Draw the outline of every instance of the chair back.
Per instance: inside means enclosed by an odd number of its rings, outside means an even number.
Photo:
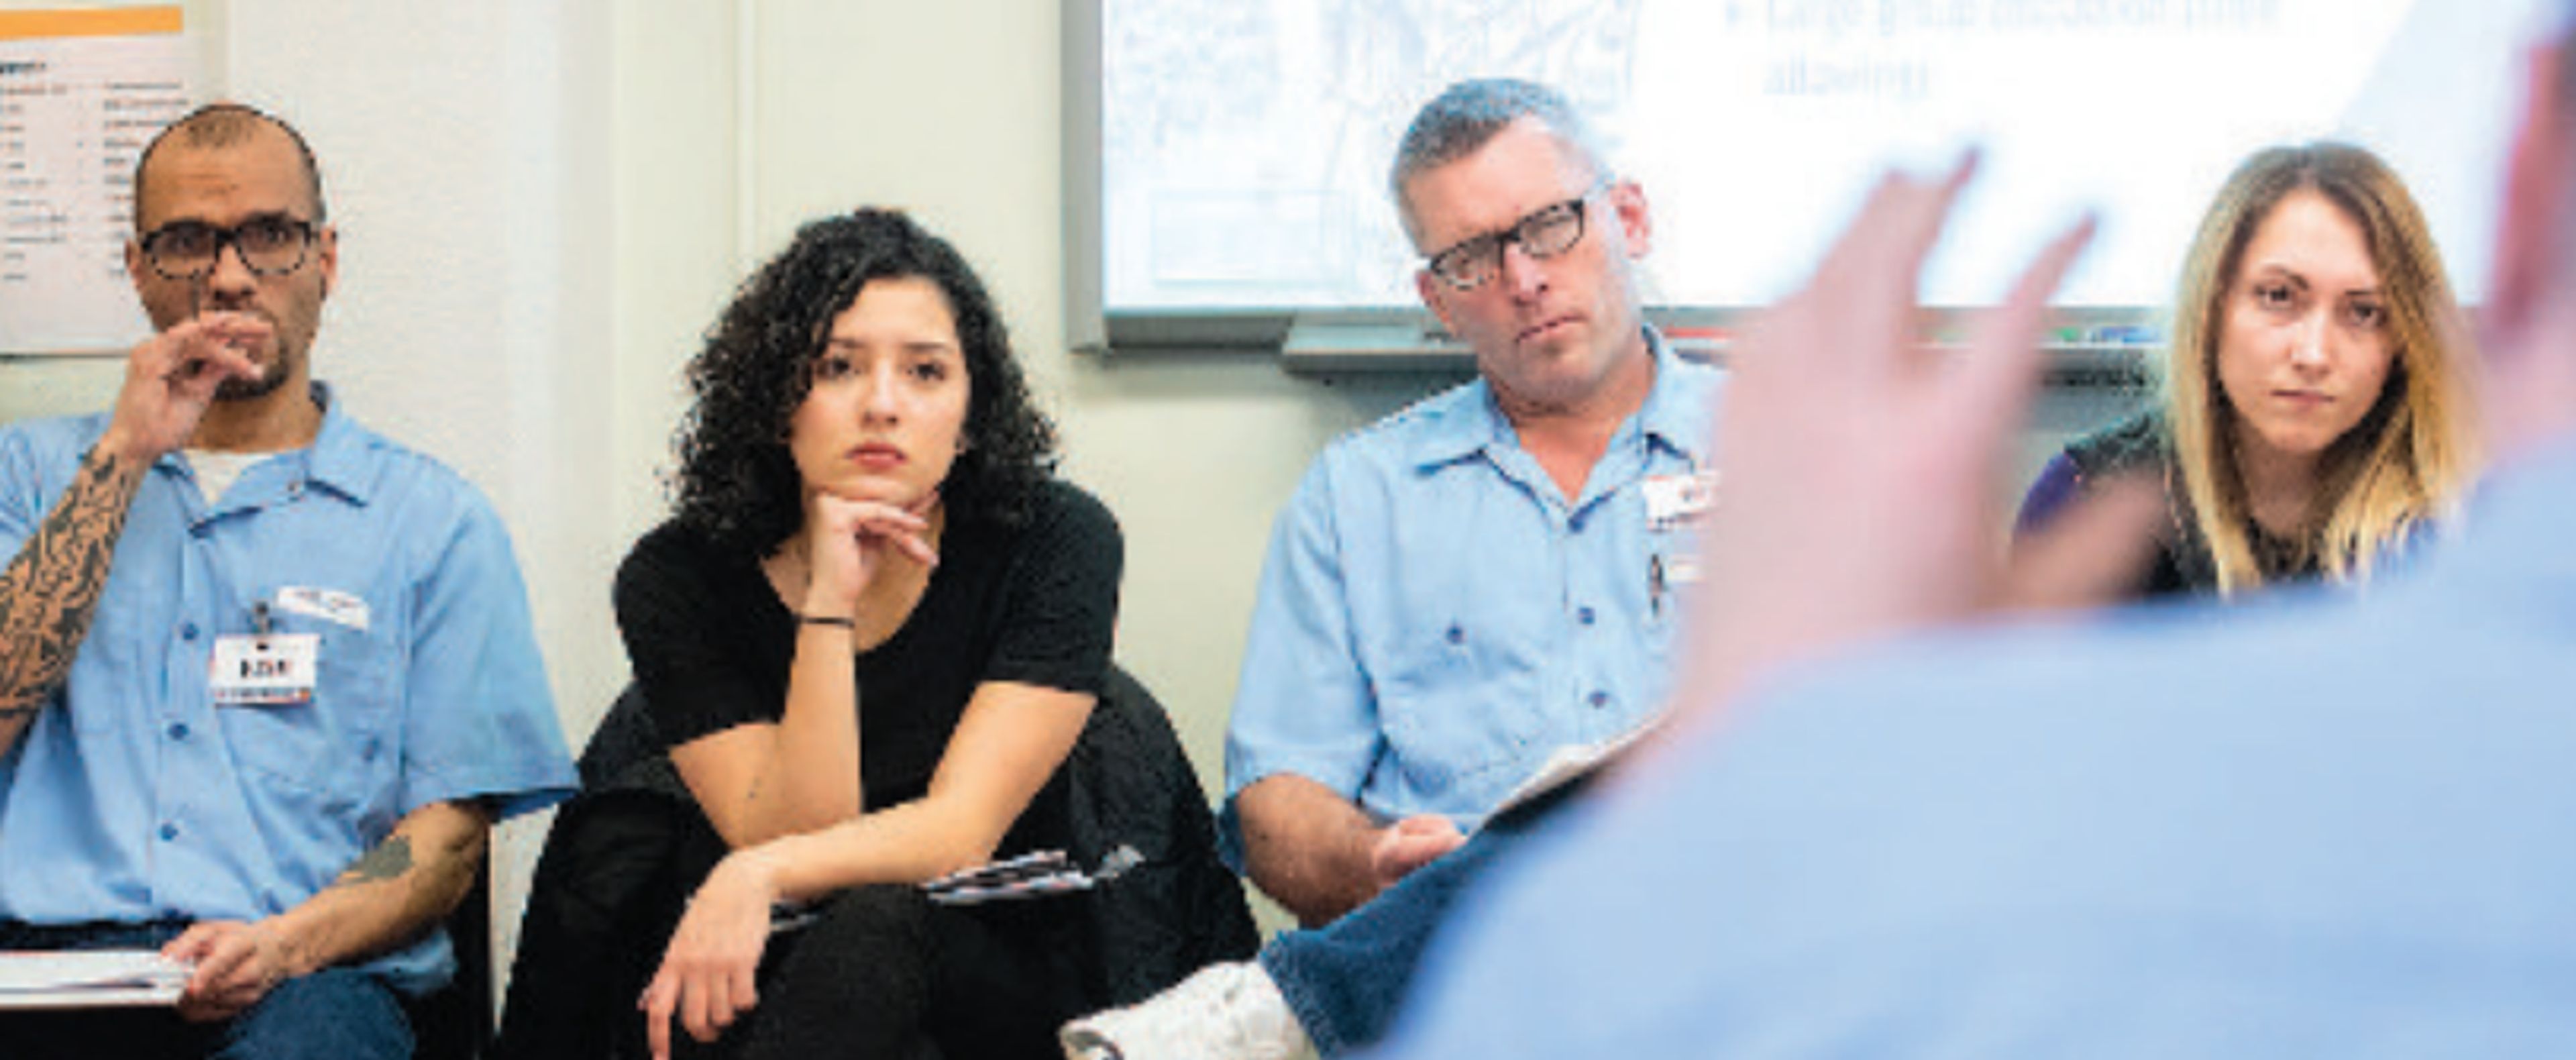
[[[1102,971],[1094,992],[1112,1005],[1132,1004],[1171,986],[1209,962],[1248,959],[1258,948],[1258,937],[1241,884],[1217,855],[1214,819],[1194,769],[1161,703],[1131,674],[1113,664],[1087,727],[1060,773],[1067,786],[1069,854],[1084,867],[1094,867],[1120,846],[1133,847],[1142,862],[1090,893],[1091,915]]]

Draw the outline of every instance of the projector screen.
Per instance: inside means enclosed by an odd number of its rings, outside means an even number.
[[[2153,307],[2167,300],[2194,225],[2228,171],[2255,148],[2323,136],[2359,142],[2391,161],[2423,205],[2463,299],[2475,302],[2483,286],[2519,43],[2538,25],[2529,0],[1100,0],[1102,296],[1106,312],[1412,307],[1416,255],[1403,238],[1384,186],[1392,150],[1414,109],[1449,82],[1469,76],[1516,75],[1555,84],[1597,123],[1616,169],[1642,183],[1658,224],[1646,293],[1653,304],[1726,308],[1767,304],[1799,280],[1884,166],[1941,166],[1971,143],[1984,150],[1983,171],[1924,284],[1927,302],[1958,307],[1990,302],[2043,236],[2090,208],[2103,213],[2104,233],[2058,299],[2068,307]]]

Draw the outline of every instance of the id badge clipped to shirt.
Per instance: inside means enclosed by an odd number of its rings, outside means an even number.
[[[1719,474],[1713,470],[1700,470],[1685,474],[1653,475],[1645,479],[1640,489],[1646,506],[1649,530],[1660,534],[1696,528],[1713,507]],[[1683,588],[1700,580],[1697,559],[1687,551],[1666,551],[1660,548],[1648,558],[1647,578],[1651,612],[1659,619],[1665,614],[1667,601]]]
[[[308,703],[312,700],[317,681],[320,636],[312,633],[229,635],[216,638],[209,670],[213,702],[219,706],[278,706]]]
[[[1649,529],[1660,532],[1695,526],[1713,506],[1718,479],[1717,471],[1705,470],[1686,474],[1651,475],[1644,479],[1641,489],[1647,512]]]

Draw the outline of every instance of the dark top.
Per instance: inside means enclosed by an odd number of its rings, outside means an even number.
[[[1053,1030],[1074,1015],[1150,998],[1211,961],[1250,959],[1259,943],[1239,882],[1217,857],[1207,797],[1162,708],[1143,686],[1105,661],[1121,556],[1117,528],[1096,502],[1069,486],[1051,487],[1025,531],[952,524],[922,604],[895,638],[859,659],[871,800],[897,790],[878,733],[901,725],[938,732],[941,745],[978,678],[1022,680],[1098,693],[1080,739],[998,846],[997,857],[1050,848],[1089,869],[1123,847],[1142,859],[1112,882],[1092,890],[940,910],[918,936],[896,924],[860,946],[834,927],[838,900],[825,904],[800,958],[770,947],[760,985],[766,1026],[830,1040],[834,1050],[785,1048],[784,1054],[854,1055],[866,1036],[898,1030],[885,1016],[910,1012],[946,1057],[1054,1055]],[[582,756],[585,790],[556,817],[532,881],[495,1059],[642,1055],[634,1001],[659,967],[668,938],[700,880],[728,851],[662,752],[690,735],[780,714],[794,628],[753,560],[718,554],[686,527],[663,526],[638,544],[621,570],[616,598],[639,675],[602,720]],[[927,1006],[898,999],[881,985],[927,966],[931,975]],[[936,701],[898,702],[896,688],[948,687]],[[960,1038],[1015,1035],[1034,1046],[996,1049]],[[924,778],[942,747],[931,746],[911,773]],[[929,726],[920,717],[935,711],[951,721]],[[692,697],[689,682],[715,691]]]
[[[886,642],[856,657],[865,806],[885,807],[921,797],[971,696],[984,681],[1010,681],[1097,695],[1108,667],[1123,553],[1116,521],[1098,501],[1068,483],[1046,486],[1027,525],[1019,528],[955,519],[943,532],[939,563],[911,616]],[[797,631],[795,617],[774,593],[755,556],[719,551],[699,531],[673,520],[648,533],[633,547],[616,576],[615,606],[638,688],[666,748],[745,723],[777,721],[782,715]]]
[[[2014,529],[2018,539],[2051,523],[2069,504],[2108,479],[2133,475],[2153,476],[2165,482],[2166,516],[2161,525],[2154,557],[2131,595],[2140,599],[2217,592],[2216,567],[2174,466],[2170,436],[2159,413],[2151,409],[2071,444],[2045,466],[2026,495]],[[2318,577],[2322,569],[2315,555],[2295,541],[2276,537],[2249,520],[2245,530],[2267,584]]]

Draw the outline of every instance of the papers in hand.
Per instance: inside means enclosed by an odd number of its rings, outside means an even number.
[[[930,901],[948,905],[969,905],[998,900],[1023,899],[1087,890],[1116,877],[1143,861],[1133,846],[1121,845],[1104,858],[1099,868],[1086,873],[1060,850],[1042,851],[957,872],[921,884]]]
[[[0,952],[0,1009],[82,1008],[116,1006],[159,1006],[175,1004],[191,973],[188,965],[171,961],[150,950],[101,950],[97,951]]]
[[[1593,772],[1655,729],[1662,719],[1658,716],[1621,735],[1596,743],[1560,747],[1549,755],[1533,772],[1503,798],[1486,816],[1487,820]]]

